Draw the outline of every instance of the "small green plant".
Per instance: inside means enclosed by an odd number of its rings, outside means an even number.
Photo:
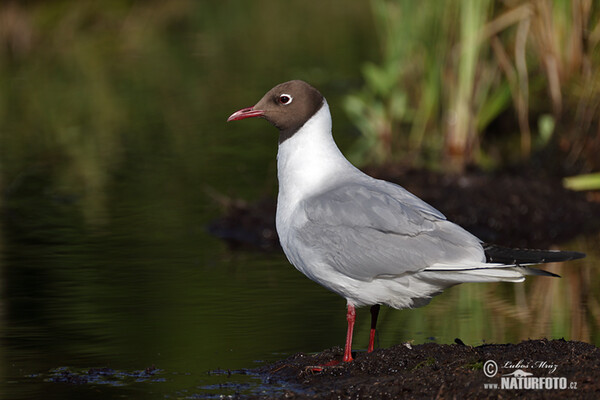
[[[563,183],[564,187],[573,190],[600,190],[600,173],[593,173],[589,174],[585,174],[564,178]]]
[[[419,363],[412,368],[412,371],[415,371],[424,367],[433,365],[437,362],[434,357],[429,357],[429,358]]]
[[[483,368],[484,362],[480,361],[476,361],[465,365],[464,368],[466,368],[472,370],[482,370]]]

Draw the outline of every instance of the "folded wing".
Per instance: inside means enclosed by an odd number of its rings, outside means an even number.
[[[300,206],[306,217],[305,222],[296,231],[297,239],[305,246],[318,254],[339,272],[359,280],[370,280],[376,277],[394,276],[410,272],[417,272],[438,264],[443,264],[451,268],[475,266],[485,263],[485,255],[479,239],[458,226],[446,220],[443,214],[401,187],[384,181],[372,180],[368,184],[364,182],[342,185],[304,200]]]

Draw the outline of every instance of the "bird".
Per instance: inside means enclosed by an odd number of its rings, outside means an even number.
[[[397,309],[414,308],[427,305],[432,297],[457,284],[469,282],[523,282],[526,275],[559,276],[530,266],[538,264],[572,260],[585,257],[584,253],[572,251],[513,249],[485,243],[458,225],[450,221],[438,210],[400,186],[365,174],[346,159],[335,143],[332,133],[332,119],[327,101],[317,89],[302,80],[292,80],[280,84],[268,91],[254,106],[241,109],[228,116],[227,122],[257,117],[265,119],[279,130],[277,158],[278,191],[276,215],[276,228],[282,249],[291,264],[310,279],[346,299],[347,334],[342,361],[352,362],[352,340],[357,307],[370,306],[371,327],[367,352],[373,352],[378,313],[382,304]]]

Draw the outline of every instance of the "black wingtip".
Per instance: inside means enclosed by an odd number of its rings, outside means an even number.
[[[584,258],[586,254],[581,252],[571,251],[548,250],[528,249],[514,249],[491,244],[484,244],[484,250],[487,262],[493,262],[507,264],[538,264],[554,262],[562,262]]]
[[[572,257],[571,260],[580,259],[581,259],[586,257],[586,253],[579,252],[573,251],[571,251]]]
[[[561,278],[561,275],[556,274],[552,272],[546,270],[542,270],[538,269],[537,271],[543,271],[543,273],[539,275],[554,277],[559,278]]]

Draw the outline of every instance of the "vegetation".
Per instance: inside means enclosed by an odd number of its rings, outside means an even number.
[[[371,0],[382,53],[382,62],[365,64],[363,68],[364,88],[347,98],[345,105],[348,114],[361,131],[362,137],[355,149],[355,159],[364,162],[383,162],[401,159],[437,167],[444,166],[459,171],[471,162],[486,167],[529,158],[540,150],[556,150],[561,154],[563,172],[587,172],[600,168],[600,72],[600,6],[587,0],[561,1],[540,0],[495,2],[472,0],[452,0],[431,8],[409,0]],[[508,144],[509,148],[497,150],[498,137]]]

